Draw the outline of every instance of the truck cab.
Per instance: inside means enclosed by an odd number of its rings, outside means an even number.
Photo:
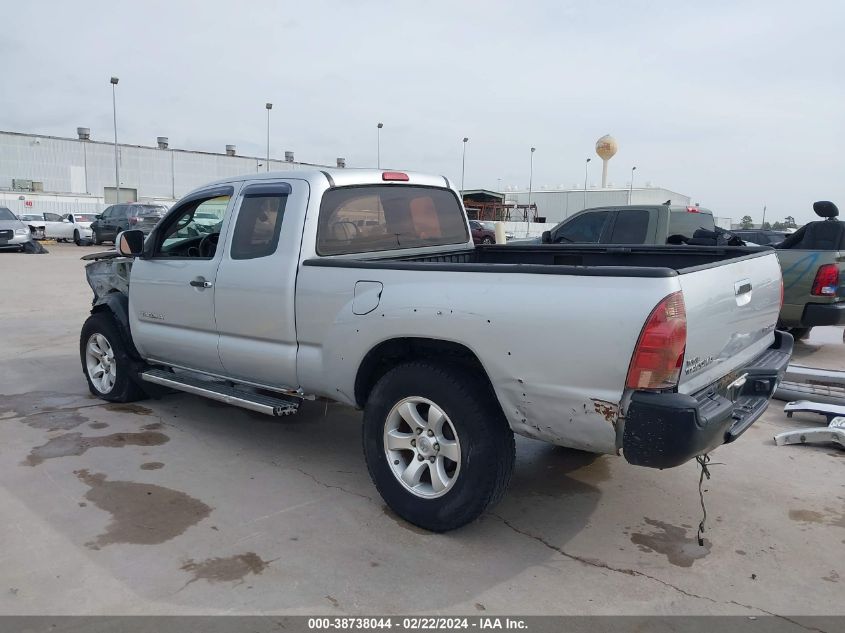
[[[697,230],[713,231],[715,227],[712,211],[695,206],[661,205],[639,205],[634,206],[614,206],[585,209],[565,219],[552,229],[544,233],[540,241],[545,244],[582,243],[613,244],[657,244],[677,243],[693,239]]]

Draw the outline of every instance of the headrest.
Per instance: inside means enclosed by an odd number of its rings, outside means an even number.
[[[813,210],[819,217],[830,218],[837,217],[839,213],[835,204],[829,201],[817,201],[813,203]]]

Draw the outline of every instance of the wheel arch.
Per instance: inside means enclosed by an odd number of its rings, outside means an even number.
[[[477,355],[465,345],[451,341],[421,337],[404,337],[389,339],[378,344],[365,355],[360,364],[355,378],[354,391],[356,406],[363,408],[373,388],[380,378],[393,368],[402,363],[418,360],[427,360],[461,366],[481,376],[498,402],[488,374]]]
[[[141,356],[135,347],[132,339],[129,319],[128,294],[118,291],[113,291],[99,298],[96,304],[91,308],[91,314],[103,313],[111,315],[114,319],[125,344],[130,355],[135,360],[141,360]]]

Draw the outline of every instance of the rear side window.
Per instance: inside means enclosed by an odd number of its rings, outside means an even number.
[[[286,185],[283,190],[272,191],[265,187],[256,187],[254,192],[247,191],[243,196],[234,231],[231,250],[231,257],[236,260],[260,258],[273,254],[277,248],[287,200],[290,189]]]
[[[647,210],[639,209],[633,210],[621,210],[617,214],[612,233],[608,242],[612,244],[644,244],[646,240],[650,214]]]
[[[712,215],[708,213],[689,212],[685,210],[680,211],[670,211],[669,218],[669,225],[668,236],[681,235],[687,238],[692,238],[696,230],[703,229],[710,231],[716,229]]]
[[[608,212],[602,211],[600,212],[591,212],[585,213],[574,218],[560,227],[555,233],[553,237],[553,243],[597,243],[601,236],[603,228],[608,216]]]
[[[330,189],[322,197],[317,236],[317,251],[319,255],[334,255],[464,243],[469,240],[464,213],[456,197],[450,190],[408,185],[373,185]]]

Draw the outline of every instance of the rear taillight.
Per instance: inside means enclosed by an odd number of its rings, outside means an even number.
[[[784,285],[783,278],[781,275],[780,282],[780,307],[782,308],[784,304]]]
[[[821,266],[818,270],[813,283],[811,294],[815,296],[836,296],[839,283],[839,273],[837,264],[826,264]]]
[[[627,388],[642,390],[663,390],[675,388],[679,380],[685,351],[687,326],[683,293],[679,291],[668,296],[657,305],[650,315],[639,337],[631,362],[626,381]]]

